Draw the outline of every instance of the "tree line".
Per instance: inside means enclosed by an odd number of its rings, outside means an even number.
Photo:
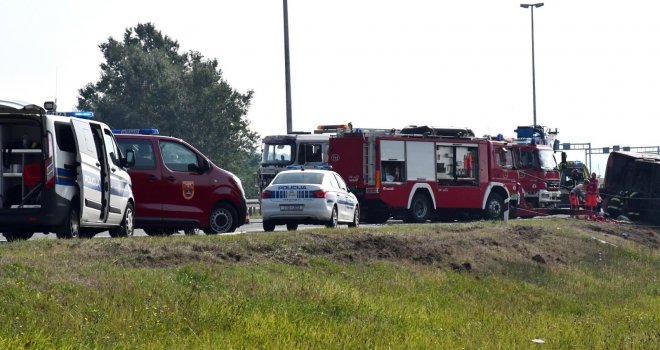
[[[223,77],[217,59],[207,59],[198,51],[181,52],[178,42],[158,31],[152,23],[145,23],[125,30],[122,41],[111,38],[99,45],[105,60],[100,66],[102,74],[97,82],[89,83],[79,90],[77,109],[94,111],[97,118],[115,128],[158,128],[161,134],[174,136],[187,141],[210,158],[217,165],[234,173],[241,178],[248,198],[255,198],[257,194],[254,177],[261,156],[255,151],[260,136],[250,129],[250,123],[246,117],[254,91],[242,93],[232,88]]]

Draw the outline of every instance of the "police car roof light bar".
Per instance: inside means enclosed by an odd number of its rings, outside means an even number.
[[[94,113],[89,111],[64,112],[56,112],[48,111],[47,114],[52,115],[60,116],[73,117],[84,119],[90,119],[94,118]]]
[[[159,135],[159,130],[155,128],[146,128],[144,129],[114,129],[111,131],[115,134],[132,134],[151,135]]]

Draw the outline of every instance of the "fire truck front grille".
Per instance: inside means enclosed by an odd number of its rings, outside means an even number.
[[[548,191],[558,191],[560,187],[560,185],[558,181],[547,181],[546,183],[546,187]]]

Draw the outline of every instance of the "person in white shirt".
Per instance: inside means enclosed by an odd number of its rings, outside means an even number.
[[[576,194],[579,198],[582,203],[585,199],[585,195],[588,184],[589,186],[589,182],[590,181],[586,180],[584,182],[579,184],[572,189],[570,193]]]

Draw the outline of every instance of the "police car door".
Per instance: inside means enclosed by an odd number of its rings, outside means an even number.
[[[79,163],[78,176],[77,180],[80,190],[81,223],[96,223],[100,222],[102,206],[101,175],[101,165],[99,161],[96,146],[90,125],[88,122],[74,118],[71,121],[75,135],[78,152],[77,158]]]
[[[118,224],[122,222],[130,191],[130,186],[127,180],[130,178],[127,172],[120,166],[121,154],[110,129],[103,127],[103,139],[107,155],[109,166],[110,203],[109,212],[107,223]]]
[[[326,175],[329,179],[329,182],[331,187],[337,198],[338,216],[339,221],[345,221],[347,216],[346,209],[346,196],[344,192],[341,188],[336,177],[331,172]]]
[[[353,199],[353,198],[348,191],[348,188],[346,184],[343,180],[339,174],[333,173],[337,181],[342,194],[343,202],[344,203],[340,203],[340,207],[343,207],[344,215],[344,220],[348,221],[352,221],[354,213],[354,209],[356,204]]]

